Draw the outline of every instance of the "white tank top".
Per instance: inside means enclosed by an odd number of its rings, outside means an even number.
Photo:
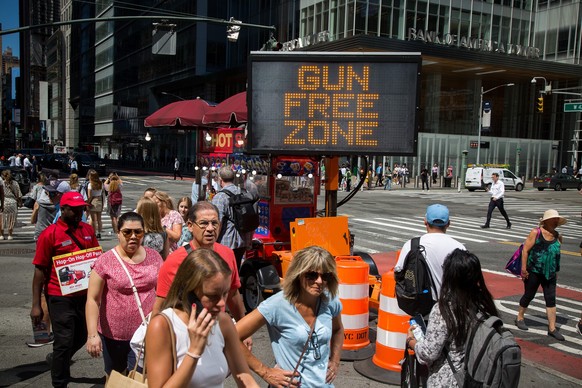
[[[229,373],[228,364],[224,352],[225,341],[218,322],[216,322],[209,335],[206,347],[201,357],[198,361],[196,368],[188,387],[205,388],[222,388]],[[179,367],[184,359],[189,348],[190,342],[186,324],[178,317],[172,308],[168,308],[161,312],[169,317],[172,322],[176,337],[176,349]]]

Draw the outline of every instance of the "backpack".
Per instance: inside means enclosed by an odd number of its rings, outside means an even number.
[[[229,196],[229,213],[225,213],[224,217],[231,221],[234,225],[235,229],[241,234],[252,232],[259,226],[259,215],[255,209],[254,205],[257,200],[252,194],[241,188],[241,191],[238,195],[226,190],[219,191]]]
[[[460,388],[504,388],[517,387],[520,379],[521,355],[521,350],[510,331],[503,327],[503,322],[499,317],[493,316],[487,318],[480,314],[466,342],[463,370],[457,371],[454,367],[447,352],[447,360],[454,374]]]
[[[108,196],[108,201],[110,205],[121,205],[122,203],[122,194],[120,190],[115,190],[117,191],[110,192]]]
[[[401,271],[395,273],[396,287],[396,296],[398,304],[401,310],[412,316],[419,314],[425,316],[429,314],[435,302],[433,299],[431,290],[436,291],[430,270],[425,258],[425,250],[424,246],[420,245],[420,237],[416,237],[411,240],[411,248],[406,257]]]

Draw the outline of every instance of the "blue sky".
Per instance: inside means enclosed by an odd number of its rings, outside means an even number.
[[[19,27],[18,12],[19,5],[17,0],[0,0],[0,22],[3,30],[11,29]],[[19,56],[19,34],[2,35],[2,48],[3,52],[9,45],[11,47],[15,56]]]

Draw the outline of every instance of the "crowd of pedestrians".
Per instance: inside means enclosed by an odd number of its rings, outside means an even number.
[[[245,252],[251,243],[252,233],[239,233],[230,217],[227,191],[237,195],[242,189],[234,183],[234,170],[224,165],[200,187],[194,182],[192,190],[201,200],[183,197],[175,201],[166,193],[155,188],[147,188],[133,211],[122,213],[122,179],[114,172],[103,182],[95,171],[89,171],[85,185],[74,172],[67,181],[40,174],[29,195],[35,199],[34,224],[39,225],[34,267],[31,319],[36,325],[49,315],[54,337],[53,351],[48,357],[53,387],[67,386],[70,380],[70,360],[83,346],[92,357],[103,357],[105,375],[141,368],[139,355],[132,347],[132,339],[141,325],[147,323],[144,360],[150,386],[218,386],[231,374],[238,386],[258,387],[251,370],[272,387],[331,386],[338,375],[339,361],[344,337],[338,293],[339,282],[334,257],[322,247],[311,247],[295,252],[281,292],[262,302],[257,309],[246,316],[240,289],[239,269]],[[478,314],[499,315],[485,284],[479,259],[446,233],[451,224],[447,206],[434,204],[426,209],[424,223],[427,233],[420,238],[435,285],[432,297],[436,302],[430,314],[425,339],[418,341],[409,333],[405,344],[415,350],[419,362],[428,365],[430,386],[457,386],[452,371],[441,350],[448,344],[453,365],[460,369],[469,327]],[[525,243],[523,268],[524,290],[516,320],[519,329],[527,330],[523,315],[538,287],[542,285],[548,314],[548,335],[558,340],[565,340],[556,327],[555,293],[561,237],[555,229],[566,222],[555,210],[548,210],[541,219],[539,228],[532,229]],[[100,255],[93,264],[87,290],[64,294],[60,274],[52,263],[53,257],[98,247],[102,231],[101,213],[106,205],[118,243],[113,249]],[[268,327],[272,348],[277,364],[269,367],[252,352],[252,335],[264,325]],[[22,193],[10,196],[10,177],[4,175],[0,188],[4,230],[13,235],[4,215]],[[404,183],[407,177],[378,165],[376,185]],[[402,247],[395,270],[400,271],[412,244],[410,240]],[[249,180],[245,188],[258,199],[256,188]],[[431,171],[425,168],[426,180],[434,179],[434,165]],[[49,307],[43,309],[43,297]]]

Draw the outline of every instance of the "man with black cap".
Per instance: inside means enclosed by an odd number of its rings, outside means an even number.
[[[443,273],[442,266],[446,257],[453,251],[458,248],[466,250],[464,246],[450,236],[446,235],[446,231],[450,225],[449,215],[449,211],[446,206],[439,204],[434,204],[427,207],[424,223],[427,233],[421,236],[419,244],[425,248],[425,258],[435,284],[437,295],[433,294],[433,298],[436,302],[440,293]],[[405,243],[400,252],[398,260],[395,267],[395,272],[400,272],[403,268],[405,259],[411,248],[411,239]]]
[[[51,367],[52,387],[66,387],[70,379],[70,361],[77,350],[84,346],[87,340],[85,317],[86,289],[63,296],[60,280],[53,264],[53,257],[100,246],[98,242],[93,229],[90,225],[81,221],[86,204],[81,194],[73,190],[62,195],[60,201],[61,215],[57,222],[48,226],[39,236],[33,261],[35,268],[32,285],[33,291],[32,309],[30,315],[34,325],[42,321],[41,296],[41,291],[43,287],[46,294],[54,336],[53,353],[46,357]]]

